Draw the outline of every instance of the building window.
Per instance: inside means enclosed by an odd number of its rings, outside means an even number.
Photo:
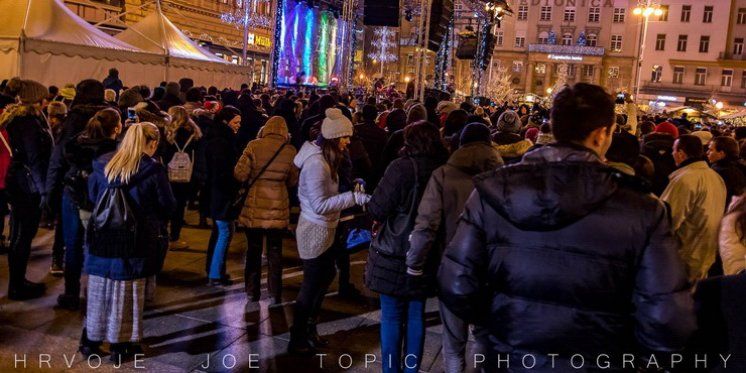
[[[611,38],[611,50],[615,52],[620,52],[622,49],[622,35],[612,35]]]
[[[586,41],[588,46],[595,47],[597,46],[597,42],[598,38],[596,34],[589,34],[587,37]]]
[[[676,84],[683,84],[684,73],[685,73],[684,67],[679,66],[675,66],[677,67],[674,67],[673,76],[673,83]]]
[[[724,69],[722,72],[721,85],[723,87],[731,87],[732,85],[733,74],[733,70],[728,69]]]
[[[739,8],[738,11],[737,20],[737,24],[746,24],[746,8]]]
[[[613,66],[609,68],[609,77],[613,78],[617,78],[619,76],[620,68],[617,66]]]
[[[655,50],[658,51],[664,51],[665,49],[666,34],[657,34],[656,41],[656,45]]]
[[[707,72],[707,69],[698,67],[696,70],[694,85],[698,85],[701,86],[705,85]]]
[[[568,46],[572,45],[573,37],[573,35],[568,33],[564,34],[563,33],[562,41],[562,45],[567,46]]]
[[[594,65],[583,65],[583,76],[586,78],[593,78],[595,70],[594,69]]]
[[[680,52],[686,52],[687,46],[688,36],[686,35],[679,35],[678,40],[677,47],[677,51]]]
[[[744,40],[744,38],[735,38],[734,43],[734,45],[733,54],[739,56],[743,54]]]
[[[503,43],[504,35],[503,31],[498,31],[496,34],[496,42],[497,46],[503,46]]]
[[[524,48],[525,46],[525,37],[521,36],[515,38],[515,47],[518,48]]]
[[[519,73],[522,71],[523,65],[523,61],[513,61],[513,65],[512,69],[514,72]]]
[[[661,81],[662,71],[662,66],[656,64],[653,68],[651,78],[651,82],[656,82],[656,83]]]
[[[547,44],[548,42],[548,34],[545,30],[538,35],[538,44]]]
[[[741,88],[746,88],[746,70],[745,70],[743,71],[742,71]]]
[[[552,11],[552,7],[550,6],[542,6],[540,10],[540,21],[551,21]]]
[[[709,49],[710,36],[701,36],[699,48],[699,52],[702,53],[708,53]]]
[[[703,23],[712,23],[713,11],[713,6],[705,6],[704,9],[703,19]]]
[[[682,8],[681,18],[681,22],[688,22],[690,21],[691,11],[691,5],[683,5]]]
[[[623,23],[625,19],[626,8],[614,8],[613,17],[613,22],[616,23]]]
[[[663,22],[668,21],[669,7],[669,5],[661,5],[660,8],[662,12],[662,14],[658,17],[658,21],[662,21]]]
[[[570,77],[574,78],[576,74],[576,65],[574,64],[568,64],[567,67],[567,76]]]
[[[591,23],[596,23],[600,22],[600,7],[592,7],[590,8],[589,9],[588,22]]]
[[[546,74],[546,64],[544,63],[537,63],[535,67],[535,72],[540,75],[542,75]]]
[[[573,7],[566,7],[564,11],[564,21],[567,22],[574,22],[575,20],[576,9]]]
[[[517,20],[520,21],[526,21],[528,17],[528,5],[521,5],[518,7]]]

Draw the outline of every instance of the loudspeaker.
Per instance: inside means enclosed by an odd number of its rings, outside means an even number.
[[[476,58],[477,46],[477,37],[473,33],[468,35],[463,35],[459,37],[459,43],[456,52],[456,57],[463,60],[472,60]]]
[[[430,21],[429,34],[428,49],[437,52],[439,49],[447,33],[448,27],[453,16],[454,10],[453,0],[431,0],[431,6]]]
[[[365,0],[364,5],[364,11],[363,24],[369,26],[378,26],[399,27],[399,0]]]

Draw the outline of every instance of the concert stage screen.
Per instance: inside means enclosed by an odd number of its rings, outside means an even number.
[[[344,48],[349,48],[343,41],[348,39],[345,34],[348,30],[343,21],[336,18],[332,12],[315,7],[309,7],[307,2],[288,0],[283,2],[282,23],[278,42],[279,50],[276,78],[276,84],[280,86],[293,86],[298,85],[322,87],[333,85],[342,79],[343,56],[350,53]]]

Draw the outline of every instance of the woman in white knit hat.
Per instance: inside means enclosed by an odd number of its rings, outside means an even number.
[[[341,211],[356,205],[364,205],[371,198],[363,192],[354,192],[338,193],[339,179],[338,170],[343,158],[343,154],[350,142],[353,131],[352,123],[339,109],[332,108],[325,110],[326,118],[322,121],[321,132],[322,136],[316,142],[305,142],[293,162],[300,170],[298,193],[301,207],[300,217],[296,231],[297,245],[300,257],[303,261],[303,281],[296,302],[290,343],[288,348],[290,353],[313,354],[317,348],[327,343],[318,336],[316,329],[316,320],[325,294],[336,274],[334,259],[334,253],[329,250],[333,242]]]

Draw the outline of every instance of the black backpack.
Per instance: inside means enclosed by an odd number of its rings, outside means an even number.
[[[88,228],[89,251],[92,255],[109,258],[120,258],[141,257],[143,253],[138,253],[138,235],[140,231],[140,219],[134,208],[125,185],[107,187],[93,209]]]

